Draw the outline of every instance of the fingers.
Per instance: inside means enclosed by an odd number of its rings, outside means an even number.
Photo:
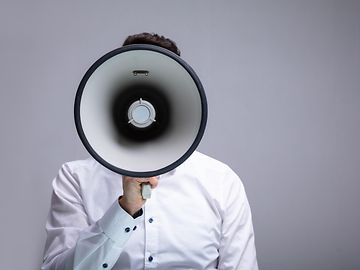
[[[149,182],[152,188],[156,188],[158,184],[158,177],[150,177],[148,182]]]
[[[149,183],[151,186],[153,188],[157,187],[158,183],[159,176],[158,178],[158,176],[143,178],[138,178],[126,176],[123,176],[124,181],[135,181],[139,183],[140,184],[145,183]]]
[[[119,202],[122,208],[131,215],[137,212],[145,203],[147,198],[144,198],[142,192],[143,189],[142,184],[145,183],[150,183],[151,188],[155,188],[158,184],[158,177],[138,178],[131,177],[127,176],[122,176],[123,180],[122,179],[123,184],[122,189],[123,187],[123,194]]]

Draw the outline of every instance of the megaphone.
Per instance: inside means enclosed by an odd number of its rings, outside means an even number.
[[[172,170],[184,162],[195,150],[204,134],[207,118],[207,102],[203,87],[198,77],[192,68],[182,59],[172,52],[159,46],[144,44],[137,44],[124,46],[107,53],[95,62],[87,71],[81,81],[76,93],[74,108],[75,123],[78,134],[87,151],[102,165],[119,174],[135,177],[148,177],[160,175]]]

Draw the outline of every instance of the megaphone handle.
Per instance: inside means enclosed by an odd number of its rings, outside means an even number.
[[[142,195],[143,199],[147,199],[151,198],[151,185],[147,183],[142,183]]]

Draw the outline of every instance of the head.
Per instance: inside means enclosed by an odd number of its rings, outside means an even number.
[[[159,36],[158,34],[145,32],[143,33],[128,36],[125,41],[124,40],[123,46],[133,44],[146,44],[155,45],[169,50],[180,56],[180,51],[177,46],[175,42],[170,39],[163,36]]]

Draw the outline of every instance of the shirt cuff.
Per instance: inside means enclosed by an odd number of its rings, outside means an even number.
[[[138,218],[134,218],[125,211],[119,204],[117,199],[106,212],[103,217],[99,221],[100,227],[105,234],[106,235],[115,242],[119,244],[123,244],[130,236],[132,231],[135,230],[136,226],[141,220]]]

